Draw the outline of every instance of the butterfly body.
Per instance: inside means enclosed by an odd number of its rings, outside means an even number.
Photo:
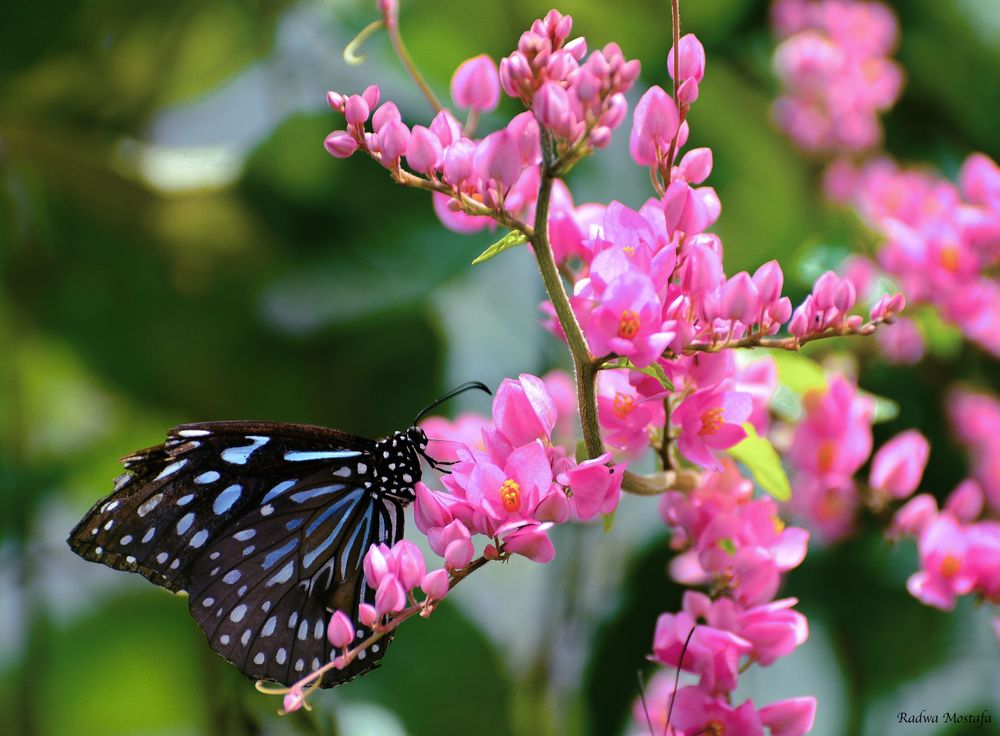
[[[70,535],[69,546],[83,558],[121,570],[137,572],[158,585],[188,595],[190,611],[214,649],[251,678],[272,680],[288,685],[336,656],[325,636],[331,612],[338,609],[355,618],[359,642],[370,633],[356,621],[359,603],[375,601],[361,566],[371,544],[393,544],[403,536],[403,507],[413,500],[427,438],[417,426],[375,441],[317,426],[262,422],[212,422],[176,426],[163,444],[124,457],[125,473],[116,480],[113,493],[95,504]],[[388,642],[388,636],[323,683],[330,687],[374,668]]]

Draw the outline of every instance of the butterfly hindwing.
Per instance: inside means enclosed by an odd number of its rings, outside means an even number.
[[[289,684],[333,656],[324,634],[331,610],[338,608],[356,617],[359,601],[373,602],[374,593],[366,587],[361,562],[371,543],[394,544],[403,534],[402,497],[387,492],[383,453],[375,442],[320,427],[258,422],[218,422],[179,426],[170,432],[166,443],[125,457],[126,473],[117,480],[114,493],[97,503],[72,533],[69,544],[81,557],[138,573],[171,590],[188,592],[191,612],[214,649],[250,677]],[[386,641],[326,680],[325,685],[337,684],[371,668],[384,651]],[[419,463],[398,466],[407,480],[419,478]]]

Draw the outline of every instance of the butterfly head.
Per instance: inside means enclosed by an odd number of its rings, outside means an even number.
[[[405,431],[405,437],[417,450],[421,455],[425,455],[425,451],[428,444],[428,439],[423,429],[417,426],[413,426]]]

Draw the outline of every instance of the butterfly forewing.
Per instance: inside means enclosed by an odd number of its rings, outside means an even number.
[[[403,532],[402,504],[412,497],[412,487],[421,470],[403,432],[378,443],[320,427],[271,423],[221,422],[183,425],[171,431],[165,444],[129,455],[113,493],[95,505],[69,538],[72,549],[87,559],[139,573],[167,589],[188,591],[190,610],[215,650],[251,677],[289,684],[334,656],[324,636],[331,611],[338,608],[356,616],[358,603],[375,598],[365,583],[361,562],[371,543],[396,543]],[[384,651],[385,641],[343,670],[327,676],[324,685],[337,684],[371,668]],[[359,638],[370,634],[360,626]]]

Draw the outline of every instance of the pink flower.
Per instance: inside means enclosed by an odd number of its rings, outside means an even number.
[[[679,38],[679,58],[677,62],[679,66],[679,80],[693,79],[699,82],[703,79],[705,67],[705,50],[701,43],[694,34],[689,33]],[[667,63],[667,71],[671,78],[674,78],[675,49],[671,48],[668,54]]]
[[[498,105],[500,93],[500,83],[497,65],[486,53],[464,61],[456,70],[451,81],[451,91],[452,99],[459,108],[487,112],[494,110]]]
[[[645,367],[661,355],[674,338],[674,333],[668,330],[661,317],[662,309],[651,279],[644,274],[632,271],[622,274],[609,284],[601,299],[587,322],[587,335],[594,353],[600,355],[615,353],[629,358],[638,367]]]
[[[924,530],[938,515],[938,509],[936,499],[929,494],[921,494],[912,498],[895,512],[887,536],[891,539],[897,539],[903,536],[920,536]]]
[[[950,515],[941,514],[926,527],[920,536],[919,547],[922,570],[910,576],[906,585],[912,595],[928,605],[947,610],[954,608],[956,596],[965,594],[971,591],[976,581],[976,576],[971,566],[968,551],[968,542],[965,532]]]
[[[599,513],[605,514],[610,513],[616,508],[620,497],[622,478],[627,464],[611,464],[611,453],[606,453],[598,457],[582,462],[567,472],[559,476],[559,482],[569,487],[572,493],[571,503],[580,519],[586,520],[594,517]]]
[[[975,479],[966,479],[959,484],[948,497],[945,504],[944,510],[950,513],[958,520],[962,522],[968,522],[973,521],[979,517],[983,510],[985,498],[981,485]]]
[[[517,380],[505,379],[497,390],[493,403],[493,415],[496,427],[513,446],[523,445],[537,439],[548,439],[555,425],[557,418],[556,406],[543,380],[533,375],[522,373]]]
[[[684,687],[677,691],[674,703],[672,725],[687,734],[730,734],[741,736],[764,736],[764,731],[760,715],[750,700],[735,708],[723,700],[712,695],[699,687]]]
[[[664,613],[658,618],[654,635],[653,649],[656,660],[663,664],[699,674],[701,678],[699,686],[712,693],[721,693],[736,689],[740,659],[752,650],[752,645],[747,640],[728,631],[697,623],[690,613],[683,611],[677,614]],[[681,655],[686,641],[688,644],[681,666]]]
[[[707,469],[722,470],[722,465],[712,451],[726,449],[739,443],[747,434],[741,425],[751,416],[752,402],[749,394],[714,387],[697,391],[682,402],[673,414],[672,421],[681,428],[677,449],[689,460]]]
[[[635,456],[649,445],[649,431],[656,426],[662,426],[664,419],[663,401],[659,399],[644,399],[629,381],[629,372],[624,370],[609,370],[600,372],[598,379],[598,418],[605,431],[605,438],[608,443]]]
[[[836,485],[849,478],[862,466],[870,454],[872,445],[871,422],[873,407],[871,400],[858,395],[855,387],[842,377],[832,379],[826,391],[808,391],[802,399],[806,416],[796,429],[789,455],[796,467],[817,477],[826,479],[830,485]]]
[[[887,362],[910,365],[918,362],[924,357],[924,340],[914,321],[900,317],[891,324],[882,326],[876,333],[875,337],[881,351]]]
[[[809,631],[806,617],[791,609],[798,601],[794,598],[787,598],[746,610],[739,615],[739,635],[749,641],[753,647],[751,654],[758,662],[765,666],[788,654],[807,640]]]
[[[874,455],[868,483],[876,490],[886,492],[895,499],[903,499],[912,494],[919,484],[928,461],[930,450],[929,442],[924,436],[915,430],[907,430],[897,435],[878,450]]]
[[[555,550],[547,534],[552,525],[551,522],[542,523],[532,522],[513,522],[499,529],[497,533],[503,541],[505,550],[513,554],[518,554],[540,563],[547,563],[555,557]]]
[[[763,707],[759,711],[759,715],[764,726],[769,729],[770,736],[801,736],[811,731],[814,723],[817,704],[816,697],[800,697],[788,699],[773,703]]]
[[[452,421],[442,417],[435,416],[429,417],[421,422],[421,427],[425,432],[429,441],[427,452],[435,460],[441,462],[451,462],[458,459],[458,450],[463,447],[471,451],[485,449],[482,438],[482,430],[488,425],[488,420],[483,416],[473,413],[461,413]]]

